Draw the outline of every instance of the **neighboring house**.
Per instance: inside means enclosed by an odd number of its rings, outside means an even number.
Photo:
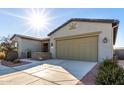
[[[124,48],[118,48],[114,49],[115,54],[114,52],[114,54],[119,58],[117,59],[124,60]]]
[[[48,39],[47,38],[47,43],[50,40],[49,47],[50,45],[50,51],[52,55],[53,58],[75,60],[94,61],[98,61],[100,62],[107,58],[112,58],[113,56],[113,45],[115,44],[119,22],[118,20],[108,19],[88,19],[78,18],[74,18],[69,20],[68,21],[50,33],[48,35],[50,39]],[[42,51],[41,47],[37,44],[41,44],[42,43],[38,43],[32,47],[38,47],[36,51]],[[25,43],[26,45],[31,46],[31,44],[29,43]],[[24,47],[23,43],[20,45],[23,45],[23,48],[26,48]],[[41,40],[36,41],[39,42],[43,40]],[[29,40],[32,41],[34,40]]]
[[[47,51],[45,52],[49,51],[49,39],[48,38],[44,39],[41,40],[41,39],[33,37],[22,35],[20,35],[16,34],[12,36],[10,40],[17,42],[15,44],[17,47],[19,58],[27,58],[27,52],[29,49],[33,52],[40,52],[45,51],[43,52]]]

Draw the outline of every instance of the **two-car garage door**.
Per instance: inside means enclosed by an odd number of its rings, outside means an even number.
[[[93,61],[97,61],[98,57],[98,36],[88,36],[86,37],[70,38],[71,39],[67,38],[69,39],[64,39],[56,40],[56,54],[57,58],[64,59],[80,60]]]

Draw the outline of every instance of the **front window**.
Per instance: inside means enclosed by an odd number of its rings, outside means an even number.
[[[14,45],[17,49],[18,46],[18,43],[16,41]]]
[[[18,48],[18,42],[16,41],[14,41],[13,46],[15,49],[16,52]]]

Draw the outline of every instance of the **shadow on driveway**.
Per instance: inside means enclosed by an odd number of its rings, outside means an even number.
[[[57,84],[75,84],[80,80],[95,66],[97,62],[91,62],[81,61],[65,60],[52,59],[50,60],[38,61],[26,59],[21,59],[22,61],[31,62],[31,63],[19,66],[13,67],[8,67],[1,65],[0,66],[0,74],[1,76],[6,74],[6,75],[10,73],[19,72],[17,71],[22,72],[31,76],[33,76],[37,78],[40,78],[35,82],[28,82],[28,84],[48,84],[52,83]],[[18,76],[16,83],[17,82],[20,80]],[[12,77],[13,82],[15,82],[15,79],[14,81]],[[11,79],[8,80],[11,81]],[[25,85],[25,82],[24,83]]]
[[[5,66],[0,63],[0,76],[12,73],[16,72],[30,68],[37,66],[42,64],[42,62],[34,62],[36,63],[32,62],[31,63],[22,65],[21,66],[11,67]],[[21,60],[24,61],[24,59]]]

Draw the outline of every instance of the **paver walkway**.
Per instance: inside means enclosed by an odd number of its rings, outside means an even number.
[[[26,60],[26,59],[22,61],[30,61],[33,63],[20,66],[14,67],[8,67],[1,65],[0,66],[0,85],[6,84],[7,85],[39,85],[37,84],[44,85],[67,85],[65,84],[73,85],[78,83],[83,76],[84,76],[94,67],[96,63],[91,62],[89,63],[77,61],[72,62],[74,61],[57,60],[50,60],[40,61]]]

